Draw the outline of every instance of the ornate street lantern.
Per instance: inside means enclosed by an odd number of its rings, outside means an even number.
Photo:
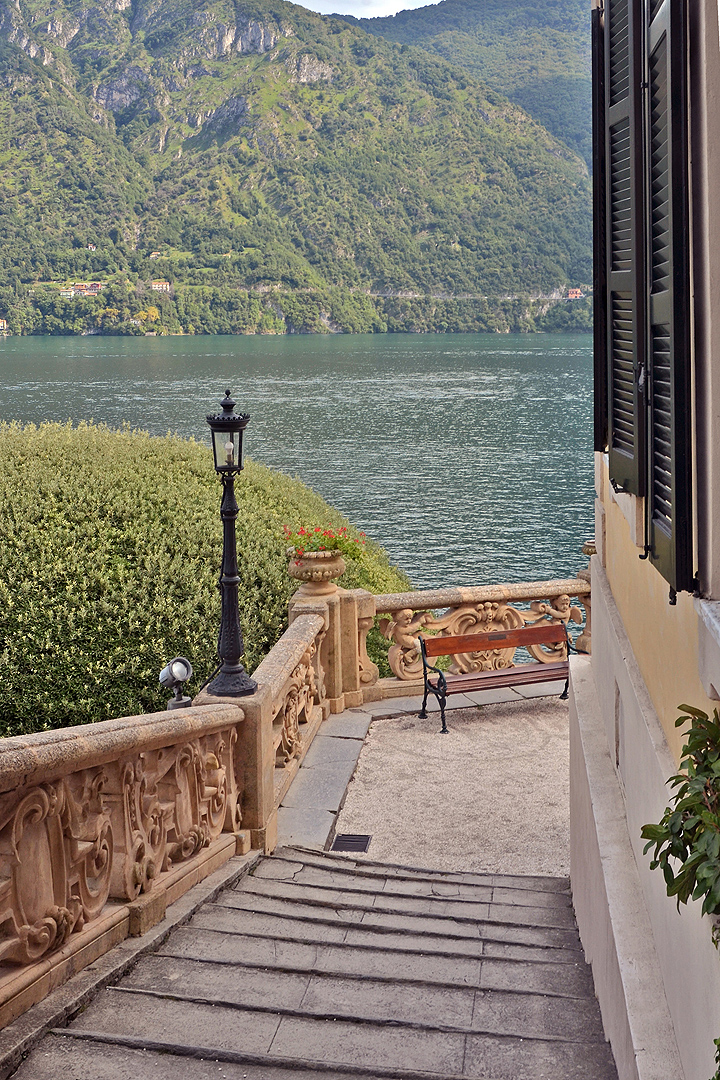
[[[258,684],[249,677],[240,661],[244,651],[238,604],[238,587],[239,583],[235,526],[238,510],[234,489],[235,476],[243,469],[243,433],[250,419],[249,415],[234,413],[235,403],[228,388],[222,403],[222,413],[206,416],[211,432],[215,468],[222,480],[223,492],[220,515],[223,523],[223,550],[220,582],[221,598],[221,624],[218,646],[221,668],[205,689],[208,694],[220,697],[238,697],[253,693]]]

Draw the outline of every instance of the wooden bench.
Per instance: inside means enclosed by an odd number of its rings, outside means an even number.
[[[419,637],[423,664],[424,696],[419,718],[425,718],[428,694],[432,693],[438,701],[442,722],[442,733],[448,732],[445,719],[445,705],[448,694],[553,681],[565,679],[565,688],[560,697],[565,700],[568,696],[569,660],[530,663],[497,669],[459,674],[448,674],[427,662],[428,658],[463,654],[482,653],[534,645],[564,645],[566,658],[569,651],[569,640],[566,628],[562,623],[543,622],[504,631],[483,632],[471,635]]]

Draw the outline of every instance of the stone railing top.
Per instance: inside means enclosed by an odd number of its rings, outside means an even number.
[[[0,750],[0,793],[9,791],[23,785],[40,783],[115,760],[130,752],[137,753],[156,749],[236,724],[244,719],[243,711],[235,705],[217,704],[135,716],[3,739]]]
[[[297,617],[253,673],[253,677],[258,683],[281,689],[303,659],[309,647],[315,640],[317,636],[325,627],[325,620],[321,614],[305,614]]]
[[[376,612],[384,614],[406,609],[415,610],[432,610],[486,602],[531,600],[548,599],[564,595],[579,597],[591,593],[590,582],[577,578],[535,582],[525,582],[472,587],[454,587],[430,590],[421,590],[405,593],[375,595]]]

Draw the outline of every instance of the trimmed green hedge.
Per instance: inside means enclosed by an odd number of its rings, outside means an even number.
[[[128,429],[114,432],[102,426],[45,424],[39,427],[0,423],[0,736],[7,736],[163,709],[169,694],[158,685],[159,669],[176,654],[187,655],[196,671],[189,691],[195,693],[215,668],[220,605],[217,585],[221,559],[220,485],[213,469],[210,447],[170,435],[160,438]],[[285,629],[287,600],[297,586],[288,576],[282,526],[309,523],[348,524],[345,518],[299,481],[249,461],[236,486],[240,511],[237,524],[240,571],[240,607],[246,647],[245,665],[251,672]],[[383,550],[369,540],[357,561],[351,562],[341,584],[383,593],[409,587],[406,577],[389,563]]]

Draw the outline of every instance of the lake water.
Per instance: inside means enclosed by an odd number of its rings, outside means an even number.
[[[227,386],[231,387],[240,409],[253,417],[245,437],[248,456],[303,479],[387,549],[393,561],[407,571],[416,587],[544,579],[571,575],[588,562],[579,549],[593,531],[592,388],[592,338],[588,335],[334,335],[330,336],[121,338],[96,337],[0,339],[0,419],[27,421],[92,419],[117,427],[123,421],[161,435],[170,430],[207,440],[206,412],[213,411]]]

